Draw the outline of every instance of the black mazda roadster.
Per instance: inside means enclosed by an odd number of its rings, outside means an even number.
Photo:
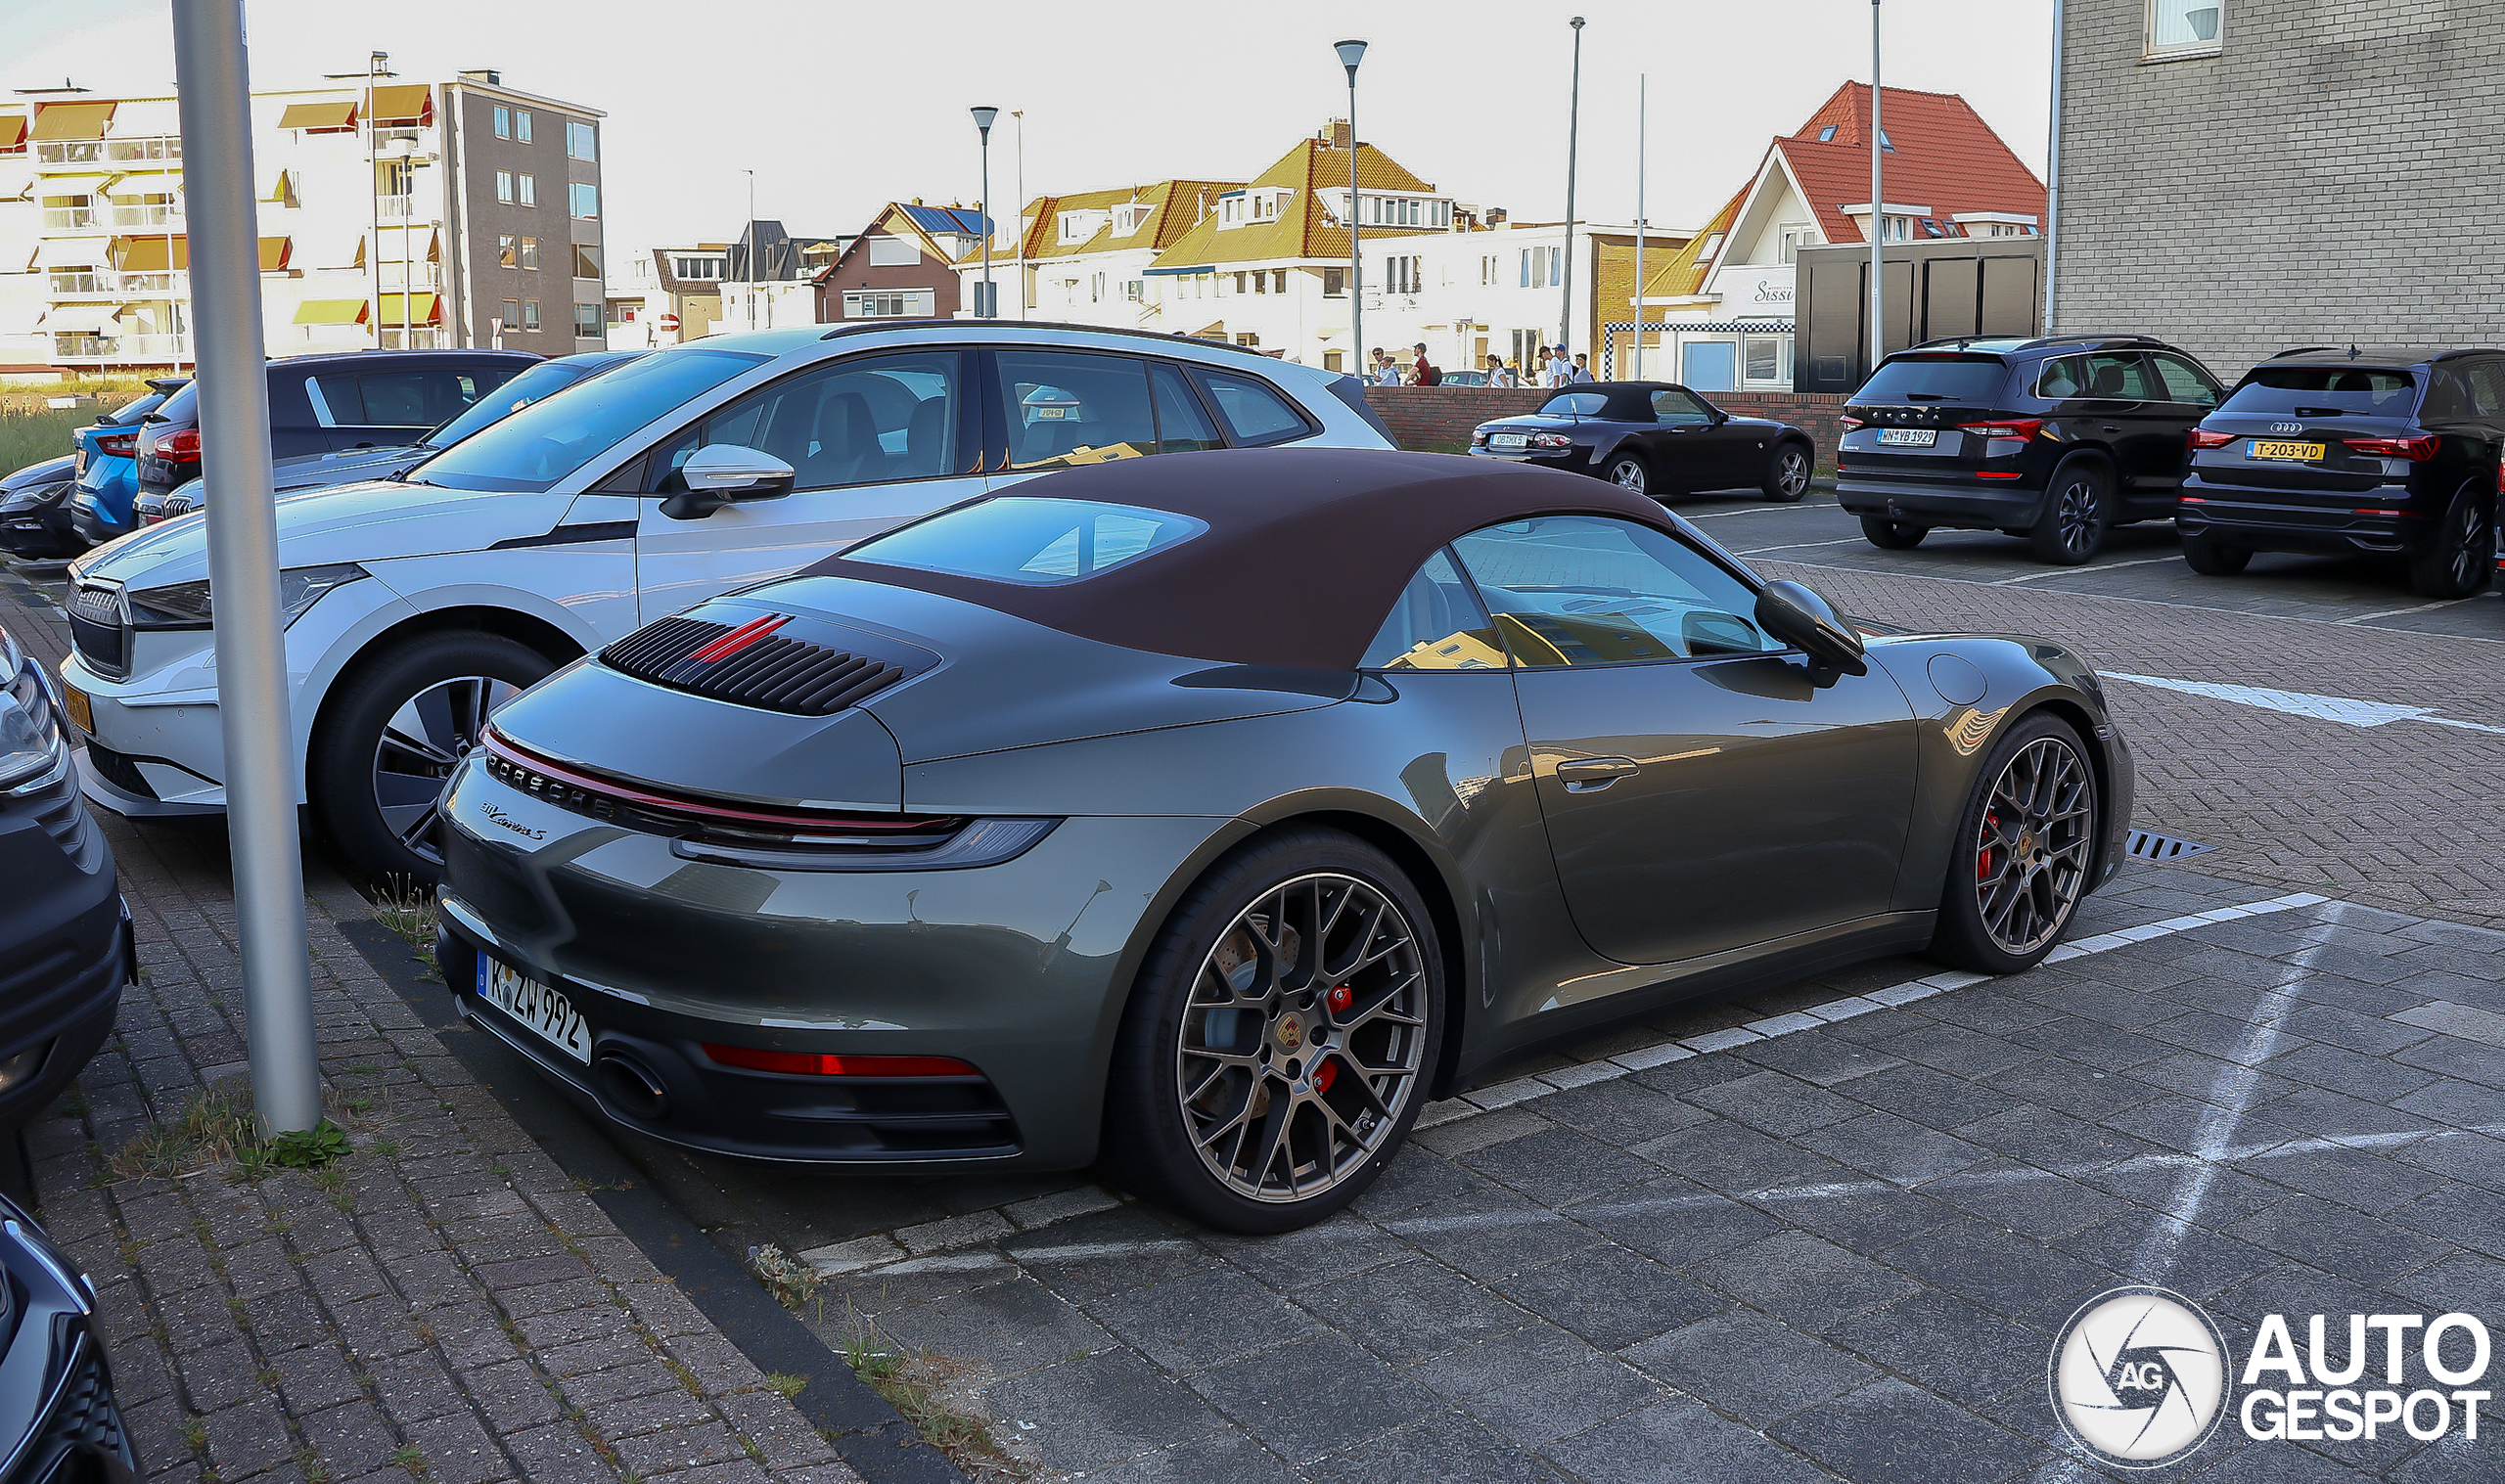
[[[1771,419],[1732,415],[1687,387],[1662,382],[1583,382],[1556,390],[1533,413],[1491,421],[1473,429],[1471,451],[1474,456],[1588,474],[1658,499],[1675,493],[1754,488],[1775,502],[1797,502],[1806,495],[1815,462],[1815,444],[1804,430]]]
[[[1604,482],[1482,460],[1375,452],[1273,448],[1114,462],[1025,481],[871,538],[796,574],[660,618],[502,708],[449,792],[440,960],[469,1015],[620,1124],[696,1149],[873,1170],[1107,1166],[1115,1178],[1220,1228],[1275,1232],[1315,1221],[1352,1200],[1391,1158],[1421,1107],[1534,1048],[1685,997],[1730,993],[1909,950],[1990,974],[2035,965],[2119,861],[2134,767],[2088,665],[2047,640],[1866,632],[1801,585],[1765,581],[1659,504]]]

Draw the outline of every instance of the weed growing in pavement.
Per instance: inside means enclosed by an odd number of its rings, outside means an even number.
[[[169,1115],[155,1119],[108,1161],[107,1170],[113,1179],[178,1178],[228,1165],[234,1177],[256,1181],[282,1168],[319,1169],[353,1152],[344,1131],[326,1119],[311,1130],[287,1132],[265,1141],[257,1137],[250,1089],[240,1082],[229,1081],[191,1091]]]
[[[769,1243],[750,1248],[749,1258],[752,1271],[778,1300],[796,1312],[804,1311],[822,1283],[822,1276],[806,1264],[786,1253],[779,1245]]]
[[[974,1477],[1028,1477],[1032,1471],[1001,1448],[982,1419],[952,1406],[945,1392],[968,1371],[965,1363],[931,1352],[915,1351],[880,1333],[874,1321],[847,1303],[840,1352],[858,1377],[898,1412],[929,1442]]]
[[[371,905],[374,919],[409,942],[415,957],[423,964],[428,976],[439,978],[441,973],[433,953],[438,917],[433,892],[403,877],[392,877]]]
[[[414,1477],[422,1477],[427,1469],[427,1461],[422,1451],[414,1445],[403,1445],[387,1456],[386,1462],[402,1467]]]
[[[289,1168],[318,1169],[352,1153],[352,1148],[344,1132],[326,1118],[310,1129],[285,1132],[266,1142],[272,1163]]]

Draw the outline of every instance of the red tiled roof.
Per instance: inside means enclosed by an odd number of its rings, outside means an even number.
[[[1885,191],[1888,202],[1927,205],[1937,220],[1968,212],[1995,211],[2042,217],[2045,207],[2045,187],[1961,96],[1888,88],[1880,120],[1891,149],[1884,154]],[[1830,244],[1864,241],[1862,226],[1839,208],[1869,202],[1870,88],[1847,81],[1796,133],[1772,141],[1807,199],[1822,234]],[[1651,295],[1700,292],[1705,274],[1692,251],[1671,262],[1647,290]],[[1727,229],[1740,204],[1737,197],[1713,224]],[[1818,137],[1831,124],[1836,132],[1830,141]]]

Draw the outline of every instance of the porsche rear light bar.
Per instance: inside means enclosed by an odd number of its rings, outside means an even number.
[[[631,817],[620,822],[731,835],[748,842],[815,846],[909,846],[934,844],[954,834],[967,821],[955,816],[869,815],[729,804],[615,782],[550,759],[513,741],[491,724],[481,732],[490,775],[512,787],[576,812],[603,818]]]
[[[783,1074],[839,1077],[979,1077],[977,1067],[958,1058],[942,1057],[879,1055],[861,1056],[788,1052],[704,1043],[702,1048],[708,1059],[725,1066]]]

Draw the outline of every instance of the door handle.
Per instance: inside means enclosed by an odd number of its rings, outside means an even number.
[[[1556,768],[1557,776],[1569,792],[1598,791],[1609,787],[1620,778],[1638,772],[1638,764],[1626,757],[1613,756],[1561,761]]]

